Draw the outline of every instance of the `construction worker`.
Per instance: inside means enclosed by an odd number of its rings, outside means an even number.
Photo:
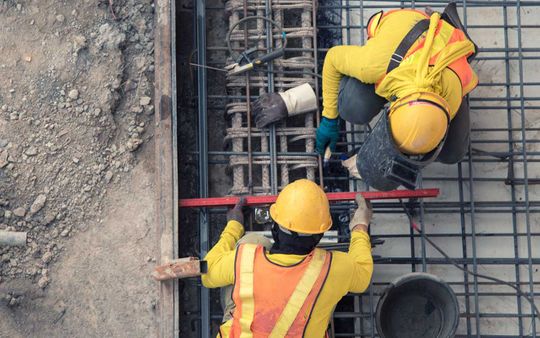
[[[362,46],[336,46],[329,49],[323,64],[323,106],[322,119],[316,134],[316,149],[322,155],[328,146],[333,151],[339,138],[339,116],[352,123],[359,124],[369,123],[381,110],[385,104],[389,105],[358,153],[357,166],[361,177],[370,185],[381,190],[393,189],[400,184],[414,188],[417,171],[434,160],[449,164],[456,163],[462,159],[468,149],[470,128],[469,107],[463,97],[476,87],[479,79],[468,63],[476,52],[476,47],[462,27],[454,2],[447,7],[442,15],[429,9],[425,11],[405,9],[377,13],[370,18],[367,27],[368,42]]]
[[[328,199],[321,188],[310,180],[300,179],[286,186],[269,210],[274,223],[272,230],[273,244],[260,236],[250,235],[244,236],[242,200],[227,214],[228,222],[217,243],[209,252],[205,258],[208,264],[208,272],[202,276],[203,286],[210,288],[222,287],[222,304],[225,308],[223,321],[218,337],[324,337],[332,313],[339,300],[349,292],[360,293],[368,287],[373,269],[370,240],[367,230],[372,216],[371,206],[359,194],[356,199],[358,206],[350,222],[351,240],[348,253],[322,250],[316,247],[323,235],[332,225]]]

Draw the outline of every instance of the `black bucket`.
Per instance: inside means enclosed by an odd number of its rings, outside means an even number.
[[[446,338],[454,336],[459,322],[459,308],[457,299],[451,288],[443,281],[434,275],[423,273],[412,273],[403,276],[394,281],[384,292],[377,305],[376,316],[377,331],[382,338],[418,338],[422,337],[431,338]]]

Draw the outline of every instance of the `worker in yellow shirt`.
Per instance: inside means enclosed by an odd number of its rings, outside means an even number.
[[[464,97],[475,88],[478,82],[477,76],[469,64],[476,53],[476,47],[468,36],[459,19],[455,3],[450,3],[442,14],[426,9],[426,11],[403,9],[377,13],[370,18],[367,27],[368,40],[364,46],[336,46],[329,49],[324,61],[322,76],[323,92],[323,109],[321,122],[316,134],[316,149],[322,156],[328,149],[334,152],[339,138],[340,129],[339,116],[353,124],[367,124],[383,110],[383,114],[353,160],[347,161],[366,183],[379,190],[391,190],[402,184],[408,188],[415,188],[419,170],[435,160],[449,164],[460,162],[468,150],[470,127],[469,107]],[[264,94],[253,103],[253,114],[257,127],[261,128],[287,117],[317,109],[317,99],[311,87],[307,83],[284,92]]]
[[[476,47],[466,34],[453,3],[447,7],[442,15],[429,9],[425,11],[407,9],[379,12],[372,16],[367,25],[368,40],[364,46],[336,46],[330,49],[325,57],[322,76],[323,92],[323,106],[322,119],[316,135],[316,148],[322,155],[328,146],[333,151],[339,138],[339,116],[353,124],[367,124],[389,103],[382,116],[358,153],[356,164],[360,176],[370,185],[380,190],[393,189],[401,184],[414,189],[418,171],[434,160],[449,164],[459,162],[468,150],[470,128],[469,107],[463,97],[476,87],[478,80],[469,63],[476,52]]]
[[[224,316],[218,337],[325,337],[329,321],[336,305],[343,296],[350,292],[359,293],[365,291],[369,285],[373,269],[370,240],[367,230],[372,216],[371,206],[359,194],[356,199],[358,207],[350,222],[351,240],[348,253],[324,250],[315,247],[332,224],[328,199],[321,188],[310,180],[301,179],[286,186],[270,209],[270,214],[274,222],[272,233],[274,242],[271,246],[269,241],[259,236],[250,235],[244,236],[242,203],[237,204],[227,215],[228,222],[217,243],[207,254],[208,272],[202,276],[203,286],[210,288],[222,287]]]

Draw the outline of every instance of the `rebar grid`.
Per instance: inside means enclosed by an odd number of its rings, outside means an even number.
[[[531,232],[540,219],[538,197],[529,187],[538,183],[538,116],[537,98],[540,92],[535,69],[540,64],[539,41],[533,37],[540,32],[533,18],[540,14],[540,3],[473,1],[460,1],[460,14],[470,34],[481,49],[474,67],[479,73],[481,84],[471,95],[472,139],[469,154],[460,164],[453,166],[433,165],[424,171],[421,185],[441,187],[444,194],[437,202],[418,203],[417,216],[423,231],[432,237],[470,270],[489,274],[518,283],[522,291],[534,295],[534,286],[540,283],[537,269],[540,261],[533,251],[540,244],[538,231]],[[374,283],[366,294],[349,296],[335,309],[335,337],[352,337],[377,336],[372,320],[376,302],[382,290],[394,278],[409,271],[427,271],[440,276],[449,282],[458,295],[462,313],[458,334],[465,336],[537,336],[536,323],[532,321],[533,311],[530,305],[509,288],[493,283],[486,283],[476,277],[447,266],[448,262],[438,256],[419,236],[415,235],[405,226],[406,221],[401,219],[401,227],[388,227],[388,223],[395,222],[395,216],[386,213],[376,217],[376,226],[372,227],[372,235],[387,240],[373,251],[381,257],[376,260]],[[341,32],[342,44],[362,44],[365,38],[363,30],[368,18],[383,7],[400,7],[405,8],[430,6],[442,11],[445,1],[382,1],[347,1],[322,3],[320,8],[341,12],[340,24],[319,26],[320,30],[326,29]],[[356,126],[348,125],[347,149],[358,145],[354,139]],[[344,177],[327,178],[327,181],[347,179]],[[524,33],[530,39],[525,46],[523,40]],[[534,72],[526,77],[525,62],[528,70]],[[409,249],[402,245],[409,238]],[[526,29],[521,25],[526,21]]]
[[[434,164],[424,170],[420,186],[441,188],[442,196],[434,201],[410,201],[422,230],[447,251],[449,255],[469,269],[517,283],[524,293],[538,297],[540,254],[540,194],[535,185],[540,183],[540,104],[540,54],[539,31],[540,3],[535,1],[458,0],[460,16],[480,49],[473,66],[480,75],[480,85],[470,96],[472,131],[469,153],[461,163],[453,166]],[[318,29],[309,30],[307,26],[291,28],[290,34],[299,34],[303,44],[288,44],[285,59],[275,61],[273,72],[253,72],[248,76],[238,76],[227,81],[228,95],[208,92],[209,109],[226,109],[233,118],[233,126],[227,129],[227,139],[233,140],[233,151],[208,151],[209,165],[228,164],[243,175],[251,162],[255,175],[263,176],[259,186],[249,185],[244,176],[233,180],[232,193],[266,193],[271,191],[270,164],[275,157],[279,175],[278,189],[288,181],[284,173],[290,170],[308,168],[315,178],[317,156],[313,149],[315,120],[291,121],[276,128],[276,150],[270,151],[268,131],[246,126],[247,101],[268,90],[268,80],[272,81],[275,90],[285,90],[305,79],[318,88],[319,82],[314,80],[326,52],[332,45],[365,43],[365,25],[372,14],[382,9],[432,7],[441,12],[447,1],[411,1],[323,0],[314,9],[311,1],[272,1],[271,6],[272,18],[287,25],[286,13],[290,6],[307,13],[309,7]],[[509,337],[538,336],[531,306],[513,290],[503,285],[483,280],[454,268],[426,244],[421,235],[412,233],[399,202],[374,203],[375,220],[371,227],[372,237],[385,240],[385,244],[374,247],[375,271],[371,286],[364,294],[347,295],[336,308],[331,327],[334,337],[376,337],[374,314],[380,293],[394,278],[412,271],[426,271],[437,275],[446,280],[456,292],[460,303],[461,318],[458,333],[458,337]],[[250,14],[265,14],[267,10],[265,1],[228,1],[225,8],[232,13],[229,24],[247,15],[243,7],[246,2]],[[347,124],[339,149],[343,152],[359,147],[368,133],[368,127]],[[364,182],[342,175],[325,176],[326,186],[330,189],[366,190]],[[266,40],[265,27],[249,30],[247,36],[255,41]],[[331,207],[336,219],[350,211],[351,205],[342,204]],[[220,43],[208,45],[207,53],[219,53],[227,49]],[[244,31],[234,35],[236,49],[243,49]],[[216,326],[221,320],[221,313],[212,310],[210,318]],[[245,148],[249,132],[254,141],[251,151]],[[320,40],[324,33],[332,37],[331,41]],[[208,10],[224,11],[222,7],[207,7]],[[212,210],[212,214],[223,214],[225,210]],[[272,37],[276,42],[280,37],[273,31]],[[348,236],[342,235],[339,240],[346,242]],[[300,142],[304,142],[300,148],[292,146]],[[307,22],[307,14],[300,21]],[[303,43],[308,38],[313,44]]]
[[[313,112],[293,121],[283,122],[278,125],[263,129],[256,128],[251,121],[250,110],[251,95],[260,95],[268,92],[283,91],[306,82],[314,85],[314,75],[301,75],[305,72],[313,74],[316,70],[314,59],[313,41],[314,37],[312,21],[313,6],[311,1],[300,0],[294,1],[263,1],[232,0],[225,3],[225,9],[230,14],[228,27],[232,28],[244,17],[258,15],[272,18],[277,24],[282,26],[290,45],[299,45],[304,51],[300,53],[289,53],[283,58],[269,64],[262,71],[228,77],[226,84],[229,91],[234,97],[226,106],[227,114],[232,116],[232,126],[226,130],[226,140],[232,140],[233,149],[228,164],[233,169],[233,179],[232,194],[257,193],[275,193],[290,182],[289,171],[297,171],[297,177],[303,176],[315,180],[315,170],[318,166],[317,157],[308,153],[313,153],[315,128]],[[241,25],[231,32],[230,38],[233,49],[242,52],[254,46],[265,52],[282,47],[282,39],[278,27],[271,27],[261,19]],[[304,152],[308,154],[298,155],[293,159],[287,156],[290,147],[295,148],[297,153]],[[268,156],[252,157],[256,151],[268,153]],[[247,169],[249,178],[244,177]]]

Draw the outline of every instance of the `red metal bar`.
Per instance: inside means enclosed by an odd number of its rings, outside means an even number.
[[[408,190],[378,191],[371,191],[361,192],[365,199],[370,200],[401,199],[399,198],[422,198],[437,197],[439,194],[439,189],[420,189],[418,190]],[[229,197],[201,198],[187,199],[179,199],[179,208],[213,207],[232,206],[236,204],[239,198],[238,196],[231,196]],[[252,206],[270,204],[276,201],[277,195],[265,195],[263,196],[245,196],[247,206]],[[330,202],[349,201],[355,199],[357,192],[340,192],[338,193],[327,193],[327,196]]]

